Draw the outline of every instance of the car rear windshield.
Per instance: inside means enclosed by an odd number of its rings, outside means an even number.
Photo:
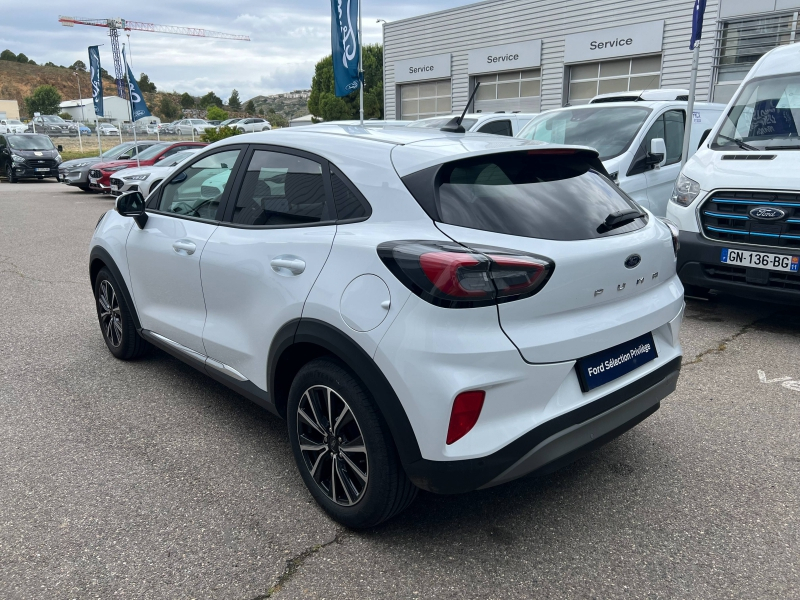
[[[12,149],[21,150],[52,150],[54,146],[50,138],[44,135],[12,135],[7,137],[8,143]]]
[[[532,238],[567,241],[596,238],[633,231],[644,226],[647,217],[638,218],[609,230],[604,224],[608,216],[618,211],[639,210],[638,206],[602,174],[602,166],[595,155],[587,152],[564,154],[527,151],[491,155],[460,160],[424,170],[405,177],[406,186],[432,218],[446,224],[499,233]]]

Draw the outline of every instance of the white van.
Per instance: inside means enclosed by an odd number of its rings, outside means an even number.
[[[709,133],[702,146],[683,168],[668,206],[667,217],[679,227],[681,248],[678,257],[678,272],[689,294],[696,295],[710,289],[723,290],[747,297],[800,304],[800,43],[776,48],[764,55],[753,67],[742,83],[720,119]]]
[[[658,216],[664,216],[675,181],[680,171],[687,105],[684,90],[655,90],[604,95],[595,98],[587,105],[568,107],[545,112],[532,120],[516,137],[547,142],[582,145],[595,148],[612,179],[638,203]],[[698,146],[703,131],[713,126],[725,108],[722,104],[695,103],[693,113],[693,126],[689,148],[690,156]],[[679,99],[646,99],[654,95],[658,98],[670,97]]]

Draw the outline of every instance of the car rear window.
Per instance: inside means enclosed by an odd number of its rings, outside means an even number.
[[[459,160],[434,167],[407,176],[403,179],[409,190],[433,219],[446,224],[525,237],[564,241],[589,239],[630,232],[645,226],[646,216],[609,230],[603,225],[607,217],[616,212],[640,208],[605,176],[602,166],[594,153],[558,151],[549,154],[538,151],[504,153]]]

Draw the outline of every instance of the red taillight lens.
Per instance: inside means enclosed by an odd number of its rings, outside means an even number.
[[[475,308],[532,296],[545,285],[554,268],[553,262],[545,258],[498,248],[466,247],[452,242],[416,241],[399,241],[381,244],[378,248],[378,253],[386,266],[414,293],[435,305],[448,308]]]
[[[452,444],[466,435],[476,424],[482,409],[485,398],[485,391],[469,391],[463,392],[456,397],[453,404],[446,440],[447,445]]]

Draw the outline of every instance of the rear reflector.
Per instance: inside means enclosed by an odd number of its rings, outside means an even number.
[[[452,444],[466,435],[476,424],[482,409],[485,398],[485,391],[468,391],[460,393],[455,399],[453,405],[447,434],[446,443],[448,445]]]

